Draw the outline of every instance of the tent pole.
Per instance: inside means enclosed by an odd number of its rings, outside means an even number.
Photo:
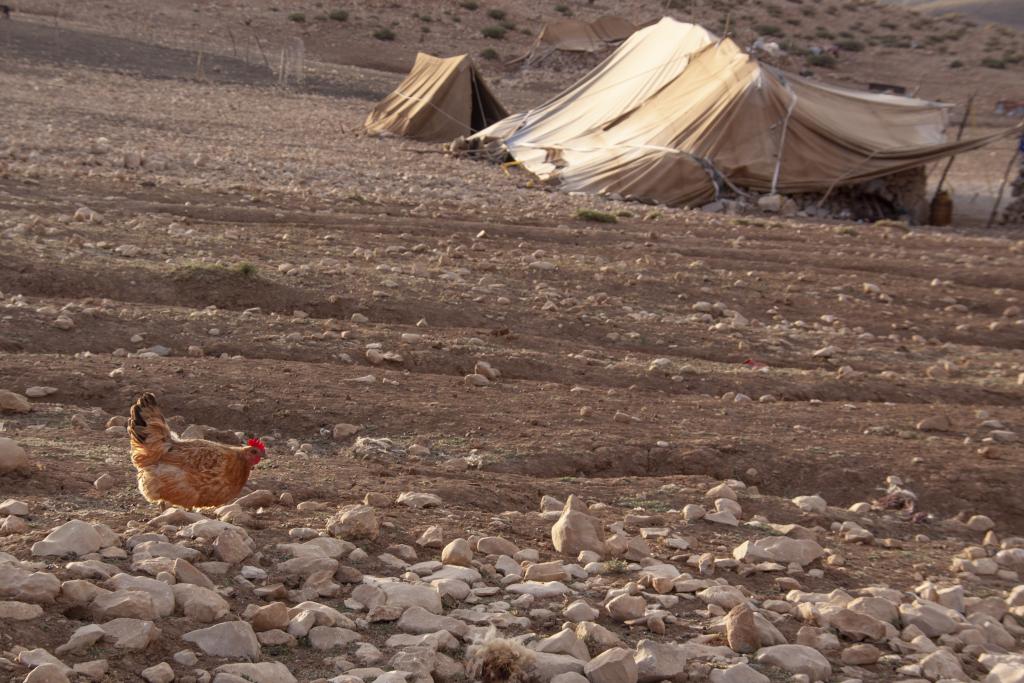
[[[966,103],[964,116],[959,126],[956,138],[957,143],[961,140],[968,120],[970,116],[973,103],[976,93],[972,93]],[[955,161],[956,155],[950,157],[940,178],[932,201],[934,202],[941,190],[953,163]]]
[[[1020,144],[1018,145],[1006,168],[993,208],[986,225],[986,229],[990,229],[997,215],[999,207],[1008,178],[1013,166],[1021,152]]]

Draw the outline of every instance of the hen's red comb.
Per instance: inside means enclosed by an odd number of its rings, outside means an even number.
[[[252,438],[248,440],[248,446],[257,448],[265,453],[265,444],[258,438]]]

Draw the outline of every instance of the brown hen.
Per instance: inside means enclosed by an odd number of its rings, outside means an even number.
[[[219,506],[236,499],[247,481],[252,469],[265,456],[265,447],[259,439],[250,439],[248,446],[231,446],[205,440],[181,440],[169,428],[152,393],[146,393],[132,406],[128,429],[131,440],[131,459],[136,468],[139,490],[148,501],[189,509]]]

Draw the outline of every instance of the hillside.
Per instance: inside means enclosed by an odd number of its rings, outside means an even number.
[[[1019,29],[1024,28],[1024,8],[1018,0],[894,0],[894,4],[901,4],[926,13],[935,14],[958,13],[981,22],[988,22],[1010,26]]]

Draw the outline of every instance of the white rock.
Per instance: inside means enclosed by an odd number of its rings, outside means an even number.
[[[777,667],[794,674],[803,674],[808,676],[811,681],[826,681],[830,680],[832,673],[831,665],[821,653],[807,646],[791,645],[777,645],[763,648],[757,652],[755,658],[757,662]]]
[[[962,619],[958,613],[954,611],[937,604],[925,601],[919,601],[912,604],[903,604],[899,606],[900,617],[904,626],[917,626],[927,637],[935,637],[950,633],[956,632]]]
[[[43,615],[43,609],[39,605],[16,601],[0,601],[0,620],[21,621],[25,621],[37,619]]]
[[[745,664],[741,663],[732,666],[726,669],[715,669],[711,671],[709,678],[710,683],[769,683],[771,679]]]
[[[254,631],[249,623],[240,621],[220,623],[210,627],[185,633],[182,637],[184,641],[194,643],[208,655],[238,659],[258,660],[260,653],[260,646]]]
[[[823,548],[813,540],[807,539],[797,539],[781,536],[763,538],[755,541],[746,541],[733,550],[733,556],[736,560],[755,563],[767,561],[787,564],[795,562],[802,566],[806,566],[820,557],[824,554]]]
[[[584,673],[591,683],[638,683],[638,669],[634,657],[633,651],[622,648],[613,648],[605,651],[587,663],[584,668]]]
[[[29,467],[29,459],[25,451],[18,443],[11,439],[4,437],[0,437],[0,474],[4,474],[17,471],[27,471]]]
[[[0,413],[27,413],[32,410],[32,406],[25,396],[6,390],[0,390]]]
[[[214,669],[214,673],[224,673],[234,675],[252,683],[297,683],[296,679],[285,665],[279,662],[262,662],[258,663],[234,663],[222,665]]]
[[[175,678],[174,672],[170,665],[166,662],[162,662],[158,664],[142,670],[141,673],[142,678],[149,683],[171,683]]]
[[[435,494],[411,492],[405,492],[400,494],[396,502],[409,507],[417,509],[440,506],[444,503],[441,498]]]
[[[969,681],[956,654],[945,648],[939,648],[921,660],[920,664],[922,673],[925,677],[933,681],[946,680],[952,680]]]
[[[93,525],[81,520],[72,520],[52,530],[43,540],[33,544],[31,552],[33,556],[65,556],[72,555],[79,556],[95,552],[102,547],[102,538]]]
[[[8,499],[1,503],[0,504],[0,516],[12,515],[17,516],[26,516],[29,512],[29,508],[28,504],[22,501],[14,499]]]
[[[823,497],[816,495],[799,496],[792,499],[792,503],[804,512],[812,514],[825,514],[827,511],[827,503]]]

